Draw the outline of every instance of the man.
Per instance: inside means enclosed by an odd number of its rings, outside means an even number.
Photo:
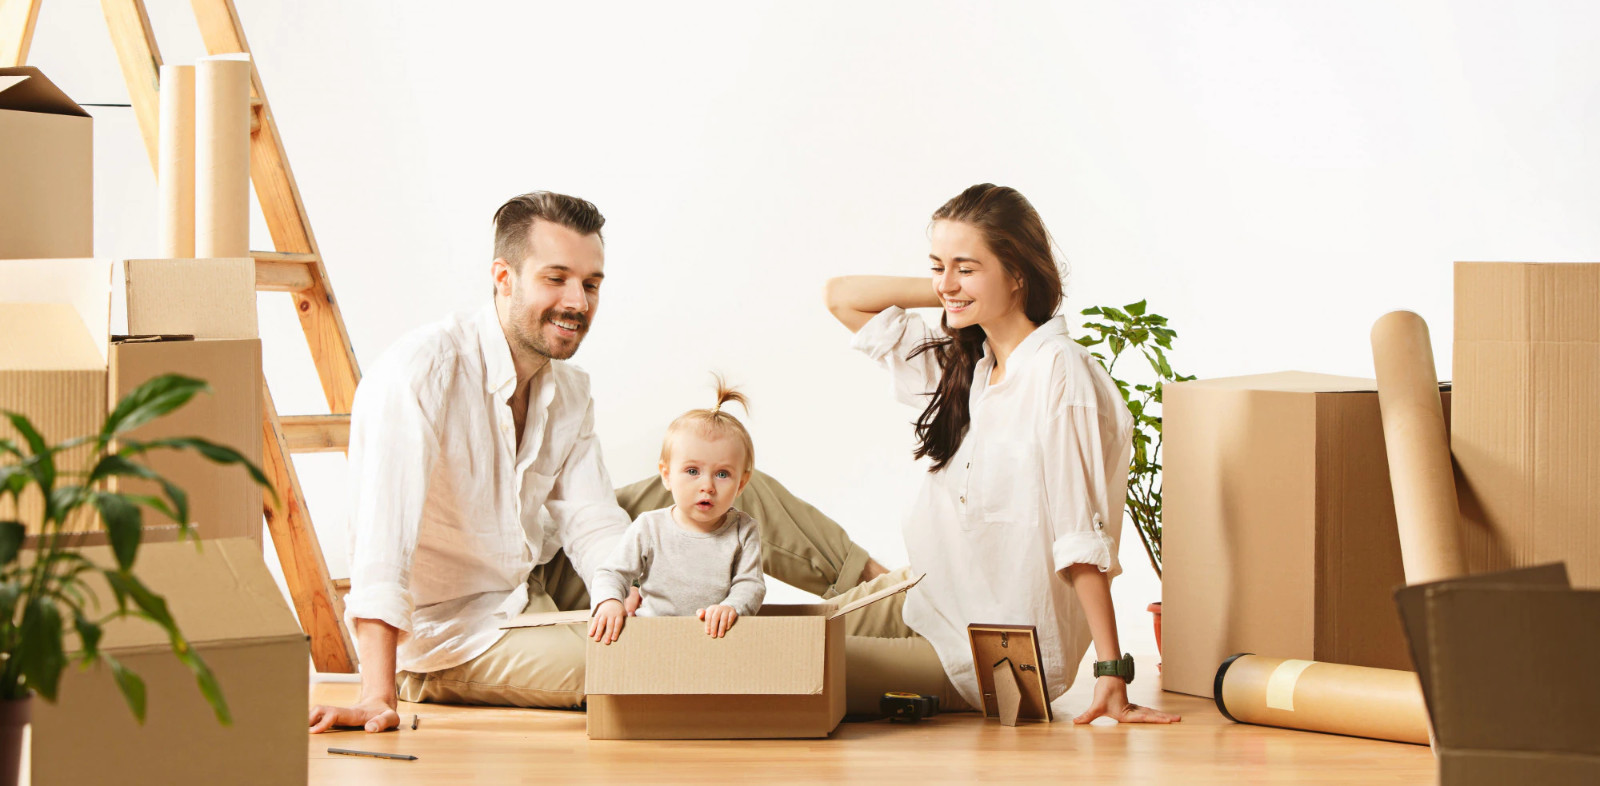
[[[604,272],[603,215],[585,200],[546,191],[513,197],[495,213],[494,303],[413,332],[398,341],[363,378],[356,395],[350,434],[352,572],[346,612],[361,662],[361,695],[351,707],[316,706],[309,715],[312,732],[353,725],[374,733],[398,726],[397,700],[579,709],[583,706],[584,630],[574,625],[500,631],[499,624],[520,613],[588,608],[586,583],[635,514],[669,504],[670,496],[655,475],[615,493],[601,459],[587,374],[564,362],[576,352],[595,319]],[[828,519],[758,472],[736,504],[761,522],[766,571],[794,585],[829,597],[885,571]]]

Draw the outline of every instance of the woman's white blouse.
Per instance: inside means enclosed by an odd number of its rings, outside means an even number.
[[[904,622],[932,643],[953,683],[971,705],[982,706],[966,628],[971,623],[1036,625],[1050,698],[1066,692],[1091,641],[1085,616],[1061,570],[1076,563],[1094,564],[1111,578],[1121,572],[1116,557],[1132,452],[1132,417],[1112,380],[1091,355],[1068,336],[1064,317],[1057,316],[1032,332],[1011,354],[1003,381],[986,385],[994,362],[987,343],[975,369],[970,397],[971,423],[961,446],[943,470],[927,474],[903,526],[911,566],[927,576],[906,598]],[[906,359],[925,340],[942,336],[919,317],[893,306],[872,318],[855,336],[852,345],[891,370],[897,400],[922,410],[941,374],[932,351]]]

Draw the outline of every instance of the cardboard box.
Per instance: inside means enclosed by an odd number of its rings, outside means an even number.
[[[0,409],[23,413],[49,444],[97,433],[107,412],[107,360],[112,269],[110,260],[74,259],[70,260],[0,260],[0,336],[7,337],[0,341]],[[43,499],[33,487],[21,499],[20,511],[9,499],[0,501],[0,519],[17,519],[29,524],[32,535],[43,514]],[[82,468],[91,455],[91,446],[85,445],[56,456],[57,470]],[[66,532],[97,531],[99,521],[92,510],[83,510],[66,523]],[[0,419],[0,438],[25,444],[8,420]]]
[[[0,330],[28,339],[0,342],[0,408],[25,413],[50,443],[98,432],[110,407],[139,384],[162,373],[179,373],[209,381],[213,390],[172,413],[128,434],[137,440],[190,435],[232,447],[259,465],[262,459],[262,420],[261,347],[255,336],[253,260],[187,260],[133,261],[127,262],[129,324],[164,328],[192,326],[195,332],[220,338],[182,341],[120,337],[109,341],[112,261],[92,260],[0,260]],[[201,537],[246,537],[261,542],[262,492],[237,465],[217,465],[193,453],[163,450],[145,454],[144,463],[188,491],[191,519]],[[152,285],[176,277],[207,291],[209,303],[187,310],[162,287]],[[66,532],[85,533],[77,542],[89,545],[106,542],[92,509],[67,522]],[[178,527],[146,510],[146,541],[175,540]],[[43,507],[36,492],[24,498],[20,520],[36,526]],[[160,493],[149,481],[116,479],[111,487],[137,493]],[[81,468],[91,454],[85,445],[57,460],[60,468]],[[18,438],[7,422],[0,426],[0,438]],[[9,503],[0,503],[0,516],[13,516]]]
[[[1390,595],[1404,578],[1375,380],[1288,372],[1173,384],[1164,389],[1163,682],[1165,689],[1211,698],[1216,670],[1225,658],[1238,652],[1391,669],[1407,669],[1410,662]]]
[[[920,575],[838,607],[829,603],[763,606],[757,616],[741,618],[721,640],[706,636],[703,623],[694,618],[630,618],[617,641],[606,646],[589,641],[586,656],[587,725],[590,739],[702,739],[827,737],[845,715],[844,615],[910,588],[922,579]],[[519,616],[502,627],[588,623],[588,610]]]
[[[1452,450],[1457,466],[1466,558],[1473,573],[1563,560],[1576,587],[1600,587],[1600,423],[1600,264],[1456,263],[1454,370],[1457,407],[1452,414]]]
[[[1558,564],[1407,587],[1396,593],[1434,731],[1442,786],[1472,786],[1523,783],[1559,786],[1600,783],[1600,721],[1593,709],[1600,700],[1600,670],[1595,669],[1595,652],[1600,646],[1600,590],[1571,590],[1564,567]]]
[[[256,543],[231,539],[206,542],[200,552],[193,543],[151,543],[140,548],[134,572],[155,592],[164,596],[180,629],[216,675],[234,720],[231,727],[220,726],[188,669],[173,656],[166,634],[154,623],[130,618],[107,626],[101,646],[146,682],[148,701],[147,721],[141,726],[135,720],[107,669],[68,670],[61,683],[58,703],[34,702],[31,766],[34,784],[145,783],[231,783],[287,784],[307,782],[306,703],[309,687],[308,644],[266,567]],[[101,565],[115,564],[107,547],[83,549],[83,554]],[[115,602],[102,582],[96,589],[104,607]]]
[[[92,117],[34,67],[0,67],[0,168],[5,184],[0,190],[0,258],[83,258],[93,256]]]

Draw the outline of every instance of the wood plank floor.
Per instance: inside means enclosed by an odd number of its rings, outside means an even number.
[[[727,782],[920,784],[986,781],[1104,783],[1233,784],[1262,783],[1432,784],[1436,779],[1435,760],[1427,747],[1233,724],[1220,716],[1210,701],[1159,690],[1159,680],[1142,677],[1131,688],[1133,701],[1183,714],[1183,722],[1173,726],[1120,726],[1104,720],[1083,728],[1059,717],[1055,723],[1006,728],[973,714],[942,715],[919,724],[845,723],[826,740],[718,741],[588,741],[582,713],[402,704],[403,730],[379,735],[350,730],[308,737],[311,784],[561,784],[602,781],[635,784]],[[354,684],[314,684],[311,704],[353,700]],[[420,758],[410,762],[327,754],[329,746],[411,754]],[[1080,711],[1087,703],[1091,680],[1083,677],[1057,706]],[[422,717],[417,732],[408,728],[413,713]]]

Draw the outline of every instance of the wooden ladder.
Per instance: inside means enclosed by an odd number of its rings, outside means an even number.
[[[258,291],[290,292],[318,372],[330,413],[349,413],[360,374],[356,359],[252,56],[251,178],[276,250],[250,252],[256,261]],[[291,453],[345,451],[348,444],[349,414],[279,416],[264,378],[263,468],[277,490],[279,503],[264,493],[264,514],[302,629],[308,634],[314,666],[320,672],[353,673],[356,669],[356,655],[343,621],[343,603],[329,574],[291,458]],[[160,55],[143,0],[102,0],[101,4],[152,165],[157,164]],[[250,52],[233,0],[190,0],[206,49],[211,55]],[[0,0],[0,66],[22,65],[26,61],[41,0]]]

